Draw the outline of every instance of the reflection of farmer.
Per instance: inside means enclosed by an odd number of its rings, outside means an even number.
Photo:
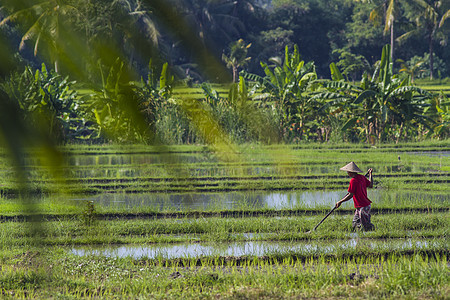
[[[369,176],[369,180],[364,176],[357,173],[363,172],[361,171],[354,162],[351,162],[339,170],[346,171],[351,178],[350,183],[348,190],[348,194],[341,200],[336,203],[336,209],[344,202],[349,201],[353,196],[354,205],[356,209],[355,214],[353,220],[353,229],[360,229],[369,230],[373,230],[374,226],[371,222],[371,217],[370,213],[371,207],[371,202],[367,196],[367,187],[372,188],[373,184],[372,170],[371,167],[368,171]]]

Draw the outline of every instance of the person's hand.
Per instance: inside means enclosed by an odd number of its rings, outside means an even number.
[[[369,175],[372,175],[373,170],[374,169],[370,168],[368,170]]]
[[[335,208],[339,208],[341,204],[341,203],[342,202],[338,201],[335,206]]]

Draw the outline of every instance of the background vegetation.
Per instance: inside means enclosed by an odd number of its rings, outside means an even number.
[[[167,144],[244,142],[355,141],[375,142],[384,141],[419,140],[426,137],[447,138],[449,133],[449,111],[448,90],[444,78],[449,75],[447,43],[450,26],[448,20],[450,5],[445,1],[332,1],[268,1],[172,1],[170,6],[164,1],[123,0],[119,1],[62,1],[3,1],[0,13],[0,36],[7,42],[3,47],[3,57],[12,63],[5,70],[0,86],[31,126],[62,142],[160,142]],[[422,78],[440,78],[430,86]]]

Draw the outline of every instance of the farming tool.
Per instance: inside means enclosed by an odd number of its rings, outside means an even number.
[[[336,207],[332,207],[334,208],[329,212],[328,213],[313,229],[307,232],[307,233],[311,233],[311,232],[316,230],[319,225],[332,213],[333,213],[333,211],[338,207],[334,206]]]
[[[322,222],[324,222],[327,217],[333,213],[333,211],[338,207],[334,206],[332,210],[329,212],[328,213],[313,229],[305,233],[311,233],[311,232],[316,230],[318,226],[322,224]],[[366,176],[370,173],[368,172],[363,176]]]

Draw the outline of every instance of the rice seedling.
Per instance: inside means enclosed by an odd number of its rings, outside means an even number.
[[[212,258],[205,259],[199,264],[197,260],[188,258],[181,260],[176,264],[168,264],[160,259],[150,261],[144,258],[134,259],[129,257],[117,258],[94,256],[77,257],[58,250],[46,256],[47,264],[38,265],[33,272],[25,274],[20,265],[16,265],[14,274],[10,267],[3,263],[4,271],[0,277],[3,295],[30,295],[39,298],[57,294],[63,297],[109,297],[113,295],[126,298],[147,297],[164,299],[182,297],[191,298],[264,297],[271,298],[310,297],[373,297],[377,298],[392,297],[444,297],[448,289],[449,280],[446,256],[428,256],[417,253],[407,257],[392,253],[384,257],[361,256],[350,258],[320,256],[303,260],[296,260],[285,258],[280,260],[255,257],[245,261],[241,261]],[[29,255],[43,256],[35,251],[15,256],[18,264],[29,261]]]
[[[16,185],[9,163],[0,157],[1,192],[0,205],[0,292],[3,297],[46,298],[55,295],[64,298],[109,298],[115,296],[121,298],[220,298],[371,297],[440,298],[448,294],[448,231],[450,220],[448,216],[448,141],[418,143],[369,145],[310,144],[265,146],[255,145],[241,145],[237,152],[242,162],[221,162],[212,151],[202,146],[176,146],[163,149],[141,145],[120,146],[108,145],[93,146],[71,145],[63,147],[68,159],[61,172],[68,175],[62,183],[53,181],[36,160],[29,158],[27,172],[36,206],[34,213],[44,220],[37,236],[26,229],[32,216],[24,212],[16,197]],[[348,203],[339,208],[314,232],[306,234],[346,192],[348,178],[337,170],[351,158],[375,169],[375,189],[370,191],[375,232],[351,232],[352,204]],[[86,249],[83,256],[72,249]],[[166,154],[177,158],[167,161]]]

